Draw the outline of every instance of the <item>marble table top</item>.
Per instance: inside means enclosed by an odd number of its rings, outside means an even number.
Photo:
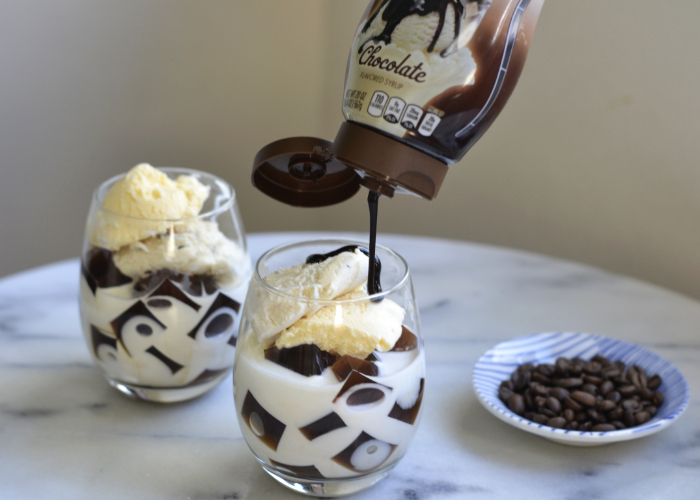
[[[387,479],[355,497],[362,499],[500,499],[527,498],[567,500],[586,499],[694,499],[700,496],[700,404],[695,396],[700,392],[700,303],[648,284],[589,267],[524,252],[454,241],[380,234],[377,242],[396,249],[410,263],[420,310],[427,357],[427,377],[423,419],[411,449]],[[285,499],[302,498],[273,481],[260,467],[242,439],[234,411],[231,378],[197,400],[174,405],[161,405],[132,400],[111,389],[93,364],[78,323],[78,265],[77,258],[0,279],[0,498],[5,499]],[[643,439],[593,448],[567,447],[518,430],[494,418],[479,404],[471,388],[471,371],[480,354],[503,340],[539,332],[564,330],[591,332],[636,342],[673,362],[687,378],[692,396],[686,413],[670,428]],[[249,234],[249,246],[254,259],[274,244],[320,235],[309,233]]]

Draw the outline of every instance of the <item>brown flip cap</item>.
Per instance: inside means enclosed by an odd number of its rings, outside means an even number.
[[[293,206],[308,207],[326,206],[342,202],[354,196],[360,188],[360,178],[354,169],[334,160],[330,154],[331,143],[322,139],[310,137],[293,137],[276,141],[267,145],[260,150],[255,157],[252,178],[253,185],[270,197]]]
[[[283,139],[269,144],[260,150],[255,157],[252,178],[253,185],[272,198],[293,206],[310,207],[327,206],[345,201],[356,194],[361,185],[387,197],[393,197],[395,191],[411,193],[430,200],[436,197],[448,169],[446,164],[398,140],[353,123],[345,122],[340,128],[334,143],[313,137],[296,137]]]
[[[395,190],[408,192],[430,200],[436,197],[448,170],[448,165],[398,140],[365,127],[349,122],[343,122],[331,148],[331,153],[335,159],[361,172],[361,184],[381,194],[392,197]]]

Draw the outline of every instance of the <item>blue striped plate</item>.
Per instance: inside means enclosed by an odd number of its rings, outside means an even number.
[[[473,386],[478,399],[487,410],[502,420],[521,429],[564,444],[583,446],[592,446],[633,439],[653,434],[669,426],[681,415],[688,405],[690,394],[687,382],[678,369],[665,359],[646,349],[628,342],[593,334],[568,332],[538,334],[510,340],[497,345],[485,353],[477,362],[473,372]],[[628,365],[636,365],[645,369],[648,375],[659,374],[663,382],[658,390],[664,393],[664,402],[652,420],[638,427],[607,432],[586,432],[558,429],[530,421],[511,412],[498,397],[498,389],[501,382],[508,379],[518,365],[528,362],[536,364],[545,363],[554,363],[557,357],[589,359],[599,353],[613,361],[621,360]]]

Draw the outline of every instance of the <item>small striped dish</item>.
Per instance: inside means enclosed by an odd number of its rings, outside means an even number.
[[[688,405],[690,394],[688,385],[681,372],[665,359],[646,349],[628,342],[592,334],[567,332],[537,334],[510,340],[497,345],[485,353],[477,362],[473,372],[473,386],[478,399],[487,410],[502,420],[521,429],[560,443],[579,446],[592,446],[633,439],[653,434],[669,426],[681,415]],[[662,384],[658,390],[664,393],[664,401],[655,417],[645,424],[634,428],[605,432],[585,432],[557,429],[530,421],[511,412],[498,397],[498,389],[501,382],[508,379],[517,366],[524,363],[554,363],[557,357],[589,359],[599,353],[613,361],[621,360],[628,365],[636,365],[644,368],[649,375],[658,374],[662,379]]]

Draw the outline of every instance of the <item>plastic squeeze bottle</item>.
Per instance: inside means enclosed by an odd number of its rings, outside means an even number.
[[[296,206],[321,206],[341,202],[354,195],[361,185],[390,198],[397,192],[409,193],[428,199],[436,197],[451,164],[460,160],[489,127],[506,104],[521,74],[534,30],[544,0],[372,0],[365,12],[354,37],[348,60],[342,104],[345,120],[333,142],[307,137],[287,138],[267,145],[256,155],[252,179],[254,185],[273,198]]]

